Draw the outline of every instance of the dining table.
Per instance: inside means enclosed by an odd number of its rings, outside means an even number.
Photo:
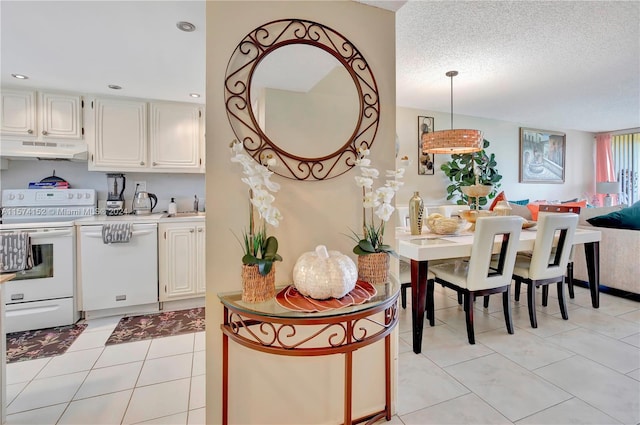
[[[470,256],[474,238],[474,232],[466,230],[450,235],[439,235],[423,230],[420,235],[412,235],[408,229],[404,227],[396,228],[397,251],[400,257],[410,261],[411,269],[411,296],[413,347],[413,351],[417,354],[421,352],[425,310],[426,304],[426,286],[429,260],[445,260]],[[601,231],[577,228],[574,235],[573,245],[584,245],[588,277],[588,283],[593,308],[599,308],[599,243],[601,239]],[[536,226],[521,230],[517,248],[519,252],[533,250],[537,232]],[[499,249],[499,237],[494,248]]]

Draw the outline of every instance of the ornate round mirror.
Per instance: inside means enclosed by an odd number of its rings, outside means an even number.
[[[321,180],[335,177],[344,173],[354,166],[358,147],[370,148],[377,132],[380,108],[376,82],[366,61],[358,50],[341,35],[327,27],[311,21],[288,19],[270,22],[251,31],[236,48],[228,64],[225,82],[225,105],[232,129],[247,151],[256,161],[261,162],[263,158],[272,156],[277,159],[277,165],[271,169],[281,176],[301,180]]]

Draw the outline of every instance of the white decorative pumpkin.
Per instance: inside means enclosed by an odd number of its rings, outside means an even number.
[[[355,288],[358,274],[356,265],[348,256],[336,251],[328,251],[324,245],[318,245],[315,250],[301,255],[296,262],[293,269],[293,280],[295,288],[303,295],[316,299],[341,298]]]

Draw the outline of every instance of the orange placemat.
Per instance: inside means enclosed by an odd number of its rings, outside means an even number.
[[[341,298],[331,298],[324,300],[317,300],[303,295],[292,285],[287,286],[278,292],[276,296],[276,301],[279,305],[288,310],[304,312],[322,312],[354,305],[361,304],[369,300],[377,294],[377,290],[369,283],[364,281],[358,280],[354,289],[350,292]]]

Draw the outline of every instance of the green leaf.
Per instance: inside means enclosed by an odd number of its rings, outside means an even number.
[[[250,254],[245,254],[242,258],[242,260],[243,264],[248,265],[258,264],[259,260],[254,256]]]
[[[354,254],[359,255],[367,255],[373,253],[373,252],[366,251],[362,250],[359,245],[356,245],[352,250]]]
[[[372,243],[369,240],[363,239],[358,242],[358,245],[362,250],[370,253],[375,252],[375,248]]]
[[[258,266],[260,274],[264,276],[266,276],[271,270],[273,263],[272,261],[263,260],[259,260]]]
[[[278,243],[277,239],[273,236],[271,236],[266,239],[265,246],[265,253],[264,257],[266,258],[268,257],[272,257],[276,255],[278,248]]]

